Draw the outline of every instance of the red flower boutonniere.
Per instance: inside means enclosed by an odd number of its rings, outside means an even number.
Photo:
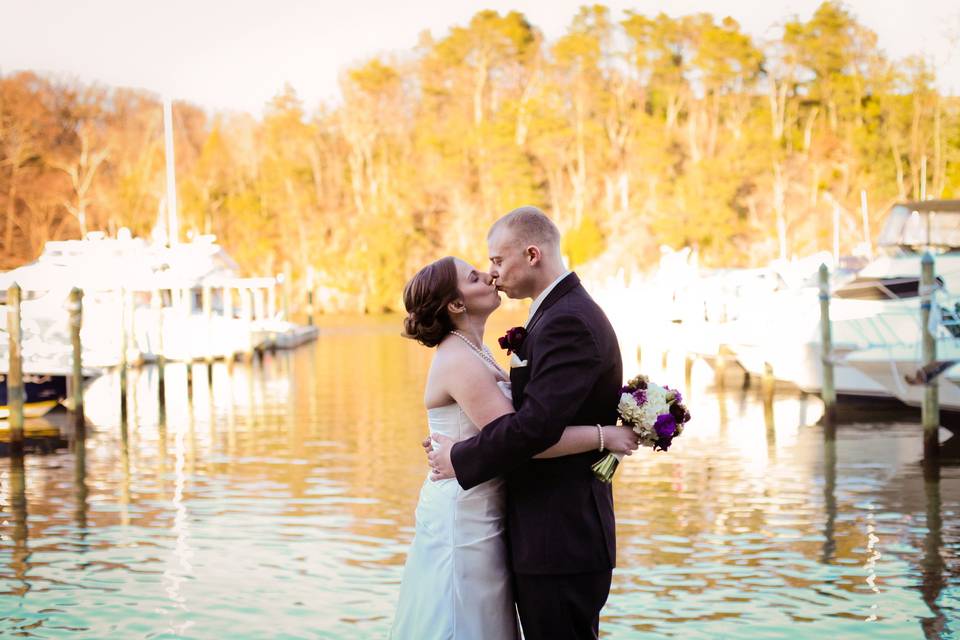
[[[527,336],[527,331],[522,325],[508,329],[504,335],[498,339],[499,346],[507,351],[507,355],[517,351]]]

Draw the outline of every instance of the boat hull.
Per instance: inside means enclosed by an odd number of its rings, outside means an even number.
[[[25,393],[24,404],[24,417],[38,417],[44,415],[58,405],[67,395],[67,377],[60,375],[44,375],[28,374],[23,376]],[[9,417],[7,374],[0,374],[0,418],[5,419]]]

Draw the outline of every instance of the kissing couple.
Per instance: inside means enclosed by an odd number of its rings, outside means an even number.
[[[622,365],[618,340],[606,316],[561,260],[559,229],[536,207],[521,207],[495,221],[488,234],[490,272],[482,271],[457,258],[445,257],[424,267],[406,284],[404,335],[436,350],[423,394],[431,437],[423,442],[431,468],[418,497],[414,540],[408,553],[391,638],[415,640],[518,640],[545,640],[598,638],[600,612],[608,597],[615,560],[615,524],[611,486],[596,478],[590,467],[608,452],[631,454],[638,446],[637,436],[630,427],[615,426],[622,379]],[[486,320],[500,306],[500,291],[513,299],[532,298],[526,326],[512,329],[499,342],[512,356],[509,376],[483,343]]]

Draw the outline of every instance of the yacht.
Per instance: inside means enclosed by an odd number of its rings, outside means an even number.
[[[920,262],[923,251],[936,251],[936,286],[942,296],[951,290],[960,292],[960,201],[940,201],[896,203],[889,212],[878,240],[879,256],[854,274],[836,274],[831,283],[831,320],[835,385],[838,396],[899,397],[888,384],[855,363],[864,356],[850,357],[853,353],[896,345],[910,345],[919,342]],[[818,393],[822,386],[819,304],[816,278],[812,277],[799,287],[787,288],[751,301],[752,309],[740,317],[728,347],[745,369],[755,374],[770,373],[777,379],[792,383],[807,392]]]
[[[211,236],[197,236],[189,242],[168,246],[134,237],[123,228],[115,239],[96,231],[83,240],[49,241],[36,261],[0,275],[0,302],[5,303],[6,289],[16,281],[24,292],[21,306],[25,359],[38,358],[56,363],[48,374],[70,362],[71,354],[67,306],[70,289],[77,286],[83,290],[83,322],[81,332],[84,366],[98,368],[115,367],[125,359],[129,363],[154,360],[161,350],[168,360],[187,360],[231,355],[259,345],[252,329],[252,308],[250,318],[237,317],[225,297],[233,297],[231,287],[247,285],[247,279],[239,279],[239,267]],[[0,360],[5,361],[8,343],[4,327],[0,329]],[[261,293],[272,286],[273,278],[259,278],[256,285]],[[126,354],[121,350],[124,334],[126,338]]]

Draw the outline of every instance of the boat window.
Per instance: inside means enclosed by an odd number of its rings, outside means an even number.
[[[878,278],[860,277],[844,285],[836,290],[833,295],[839,298],[861,300],[886,300],[912,298],[918,297],[919,293],[920,279],[915,277],[893,278]],[[943,288],[944,282],[941,277],[937,275],[936,280],[938,288]]]
[[[918,211],[900,203],[891,209],[878,240],[879,246],[894,247],[923,248],[927,247],[943,249],[960,248],[960,211],[930,210]]]

